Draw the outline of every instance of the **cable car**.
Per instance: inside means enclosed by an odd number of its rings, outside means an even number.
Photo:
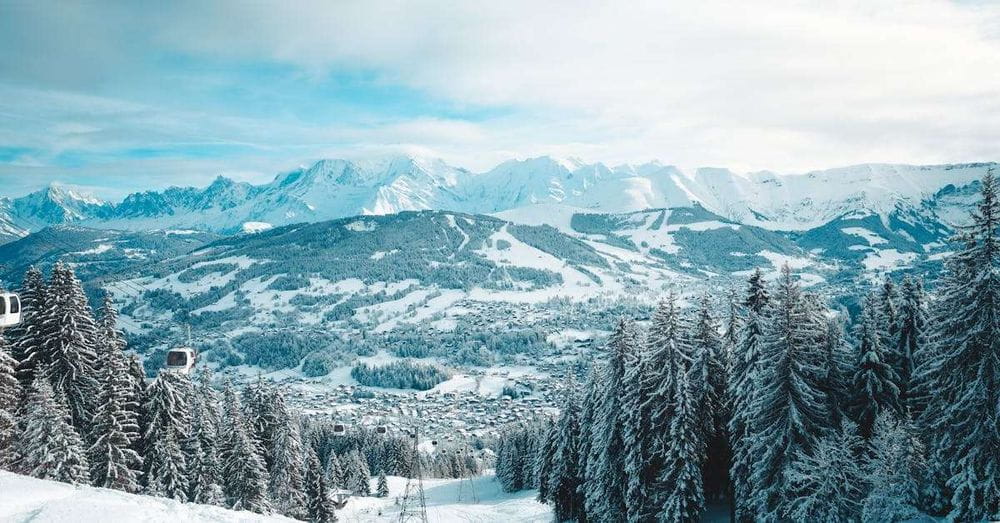
[[[9,293],[0,293],[0,329],[12,326],[21,322],[21,306],[19,298],[17,294]]]
[[[346,433],[346,429],[345,425],[341,424],[337,423],[339,424],[334,424],[333,429],[333,435],[336,436],[344,436]]]
[[[194,367],[197,359],[197,353],[193,348],[185,347],[179,347],[168,350],[166,357],[166,363],[165,367],[167,371],[183,374],[190,374]]]
[[[375,433],[380,435],[384,435],[388,433],[388,429],[385,425],[380,425],[375,427]]]

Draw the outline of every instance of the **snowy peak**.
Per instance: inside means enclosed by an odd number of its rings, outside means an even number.
[[[684,170],[657,161],[613,166],[545,156],[504,162],[487,172],[475,174],[433,158],[393,155],[366,159],[327,159],[281,174],[268,184],[252,185],[219,176],[205,188],[170,188],[163,191],[132,194],[116,205],[84,196],[58,184],[17,199],[0,199],[0,241],[6,241],[47,225],[80,222],[89,226],[144,230],[175,227],[238,233],[247,222],[280,225],[361,215],[384,215],[410,210],[449,210],[474,213],[497,213],[526,207],[563,206],[591,213],[625,213],[648,209],[701,206],[729,220],[773,230],[809,230],[853,212],[868,212],[887,217],[900,203],[925,215],[928,220],[951,224],[962,220],[972,199],[963,192],[995,163],[924,166],[869,164],[787,175],[765,171],[743,174],[719,167]]]

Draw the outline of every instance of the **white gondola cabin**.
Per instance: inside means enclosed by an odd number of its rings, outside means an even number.
[[[196,364],[197,356],[197,352],[192,348],[186,347],[172,348],[167,352],[166,359],[166,363],[165,367],[167,371],[185,374],[190,374]]]
[[[17,294],[9,293],[0,293],[0,329],[16,325],[21,322],[21,306],[19,298]]]
[[[346,426],[342,424],[338,423],[333,425],[333,436],[346,436]]]
[[[383,425],[380,425],[375,427],[375,433],[381,435],[385,435],[389,432],[387,427]]]

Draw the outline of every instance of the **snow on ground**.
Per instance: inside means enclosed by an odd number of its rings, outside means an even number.
[[[272,224],[265,222],[246,222],[242,224],[242,232],[250,234],[262,232],[273,228]]]
[[[231,522],[235,523],[264,522],[290,522],[295,521],[278,515],[264,516],[244,511],[233,511],[211,506],[184,503],[164,498],[137,495],[111,490],[71,485],[52,481],[44,481],[0,470],[0,523],[67,523],[101,523],[110,521],[135,522]]]
[[[73,253],[79,255],[94,255],[103,253],[110,250],[114,247],[109,244],[104,244],[102,243],[95,247],[94,248]]]
[[[915,253],[901,253],[895,249],[886,249],[869,253],[863,261],[864,265],[867,271],[880,270],[894,270],[910,264],[919,256]]]
[[[791,269],[795,270],[807,267],[813,264],[811,260],[765,250],[758,253],[760,256],[766,258],[776,269],[780,269],[783,265],[787,263]]]
[[[849,227],[847,228],[842,228],[841,231],[847,234],[861,237],[867,241],[870,246],[873,246],[889,242],[887,240],[867,229],[859,227]]]
[[[537,491],[531,490],[505,494],[493,475],[489,474],[465,482],[455,479],[424,479],[423,484],[426,500],[428,521],[444,523],[463,522],[489,523],[534,522],[548,522],[552,520],[551,508],[536,501]],[[394,521],[399,519],[400,508],[399,503],[405,490],[406,479],[401,477],[386,477],[390,493],[387,498],[359,497],[351,498],[344,509],[337,512],[338,520],[343,523],[360,523]],[[470,490],[474,490],[478,503],[474,502]],[[372,491],[377,486],[373,480]]]

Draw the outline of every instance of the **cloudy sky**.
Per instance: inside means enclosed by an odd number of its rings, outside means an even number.
[[[1000,9],[987,2],[923,0],[829,2],[733,1],[650,2],[424,1],[259,1],[82,2],[0,1],[0,194],[19,195],[54,180],[91,187],[96,194],[113,198],[131,190],[206,183],[218,173],[255,182],[320,157],[365,156],[399,151],[443,157],[448,162],[478,170],[510,158],[547,154],[614,163],[659,160],[684,167],[711,166],[792,172],[864,162],[931,163],[1000,160]]]

